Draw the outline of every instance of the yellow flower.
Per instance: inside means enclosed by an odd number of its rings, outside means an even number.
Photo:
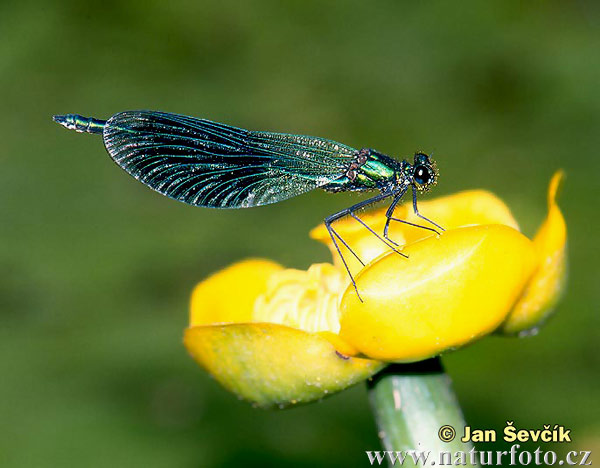
[[[287,269],[271,261],[255,259],[242,261],[219,272],[198,284],[192,295],[190,323],[183,340],[190,354],[225,387],[259,406],[283,406],[315,400],[369,377],[390,362],[410,362],[428,358],[469,343],[490,333],[521,334],[534,331],[548,315],[558,299],[564,284],[566,257],[566,226],[555,199],[563,174],[559,171],[552,179],[548,193],[548,215],[532,241],[520,233],[516,222],[503,202],[489,192],[474,190],[419,203],[419,211],[446,228],[442,235],[396,222],[391,224],[390,237],[400,244],[406,258],[393,251],[353,219],[345,219],[334,227],[365,263],[365,268],[347,251],[343,251],[355,278],[363,303],[357,296],[323,225],[313,229],[311,236],[332,248],[334,264],[314,264],[306,271]],[[382,232],[385,221],[384,208],[361,217],[377,232]],[[395,216],[413,223],[421,223],[409,204],[398,208]]]

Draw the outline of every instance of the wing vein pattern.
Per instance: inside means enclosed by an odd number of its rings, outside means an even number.
[[[240,208],[265,205],[287,199],[343,178],[356,153],[354,148],[327,139],[298,135],[246,130],[206,120],[167,113],[148,111],[127,111],[115,115],[106,122],[103,135],[105,146],[114,161],[127,172],[151,188],[169,197],[192,205],[219,208]]]

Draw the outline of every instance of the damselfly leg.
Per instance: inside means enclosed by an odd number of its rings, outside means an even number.
[[[392,216],[396,206],[404,194],[405,190],[395,196],[391,204],[386,213],[386,222],[384,228],[384,237],[391,242],[396,243],[388,237],[388,233],[390,222],[395,221],[400,222],[415,227],[431,231],[440,236],[440,232],[433,228],[409,222]],[[413,188],[412,192],[413,202],[413,210],[418,217],[434,225],[442,231],[446,230],[436,223],[422,215],[418,212],[416,192]]]
[[[376,232],[361,219],[357,216],[355,212],[367,206],[385,199],[392,195],[392,193],[384,193],[358,203],[350,207],[327,217],[324,221],[326,227],[334,245],[342,261],[354,287],[358,297],[362,301],[353,276],[343,255],[337,241],[338,240],[342,243],[359,262],[363,267],[365,264],[333,227],[332,223],[346,216],[350,216],[358,222],[388,247],[397,253],[405,257],[407,256],[395,248],[395,244],[389,242]]]
[[[419,213],[417,205],[417,197],[415,189],[413,188],[412,190],[413,208],[414,211],[417,216],[426,221],[430,223],[438,228],[442,231],[445,231],[445,229],[436,223],[429,219]],[[438,236],[440,233],[434,230]]]

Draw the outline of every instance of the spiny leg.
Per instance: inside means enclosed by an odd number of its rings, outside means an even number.
[[[350,247],[342,237],[335,231],[331,225],[331,223],[327,224],[327,222],[326,221],[326,226],[331,237],[339,253],[340,250],[337,245],[336,241],[334,237],[336,237],[353,255],[362,266],[365,266],[364,262],[361,259]],[[340,256],[343,257],[341,254],[340,252]]]
[[[398,244],[389,239],[385,239],[377,233],[361,219],[352,211],[348,214],[362,225],[370,232],[380,240],[388,247],[397,253],[407,258],[405,254],[395,248]],[[388,243],[388,241],[391,242],[392,243]]]
[[[416,215],[440,229],[440,230],[445,231],[445,229],[436,223],[429,219],[419,213],[417,206],[417,197],[415,189],[414,190],[414,186],[412,190],[413,205],[413,209]],[[434,232],[435,232],[439,235],[440,233],[434,230]]]
[[[428,227],[412,223],[398,218],[394,218],[393,215],[395,209],[397,205],[401,200],[407,190],[407,187],[405,187],[395,195],[394,199],[390,205],[386,213],[386,222],[384,228],[384,237],[391,242],[396,243],[394,244],[399,245],[389,238],[388,232],[390,223],[391,221],[395,221],[410,225],[416,227],[428,230],[437,233],[435,229]]]
[[[350,278],[357,295],[357,296],[362,303],[363,301],[358,291],[354,278],[340,249],[336,240],[336,236],[343,244],[357,259],[364,267],[364,264],[358,256],[339,235],[331,226],[331,221],[325,220],[325,225],[331,238],[334,245]]]
[[[396,206],[406,192],[406,187],[399,192],[399,193],[395,195],[393,200],[386,212],[386,222],[384,228],[384,233],[383,231],[384,238],[396,245],[400,245],[394,241],[389,237],[388,232],[390,221]]]
[[[389,193],[383,193],[371,198],[358,203],[346,209],[328,216],[324,221],[326,227],[336,249],[345,267],[360,301],[363,302],[358,291],[353,275],[351,273],[346,261],[336,240],[336,238],[356,257],[363,267],[365,264],[343,239],[333,228],[331,225],[334,222],[347,215],[350,215],[364,225],[368,230],[374,234],[388,246],[401,255],[405,256],[387,243],[360,219],[354,215],[354,211],[376,202],[380,201],[392,195]]]
[[[425,226],[409,222],[408,221],[393,217],[393,213],[396,206],[406,191],[406,188],[396,196],[388,209],[386,213],[386,223],[384,229],[384,237],[392,242],[393,242],[388,236],[389,225],[391,221],[395,221],[399,222],[415,227],[427,230],[436,233],[437,235],[441,234],[438,231],[430,227]],[[443,231],[444,229],[440,226],[427,218],[419,214],[416,203],[416,193],[414,189],[412,190],[413,198],[413,208],[417,216],[429,222],[437,227]]]
[[[440,233],[436,230],[432,228],[425,226],[409,222],[408,221],[397,218],[396,218],[391,217],[387,219],[386,223],[386,225],[388,221],[395,221],[399,222],[415,227],[431,231],[439,235]]]
[[[390,248],[399,254],[406,257],[406,255],[399,251],[392,245],[389,243],[377,233],[361,219],[356,215],[355,211],[385,199],[392,195],[392,192],[388,191],[366,200],[360,202],[346,209],[332,215],[326,219],[331,223],[347,215],[351,216],[388,247]],[[351,250],[346,244],[347,249]],[[342,242],[344,241],[340,238]]]

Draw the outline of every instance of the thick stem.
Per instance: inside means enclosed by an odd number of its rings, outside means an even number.
[[[458,450],[466,453],[466,465],[473,466],[469,452],[473,448],[471,444],[460,441],[465,425],[463,415],[451,386],[451,380],[444,372],[439,357],[412,364],[398,364],[390,365],[374,376],[368,384],[369,397],[379,430],[379,436],[385,449],[391,451],[430,451],[429,460],[434,460],[438,465],[441,455],[446,460],[455,460],[455,454]],[[444,426],[451,426],[455,431],[455,437],[446,443],[440,439],[451,436],[452,428],[440,429]]]

